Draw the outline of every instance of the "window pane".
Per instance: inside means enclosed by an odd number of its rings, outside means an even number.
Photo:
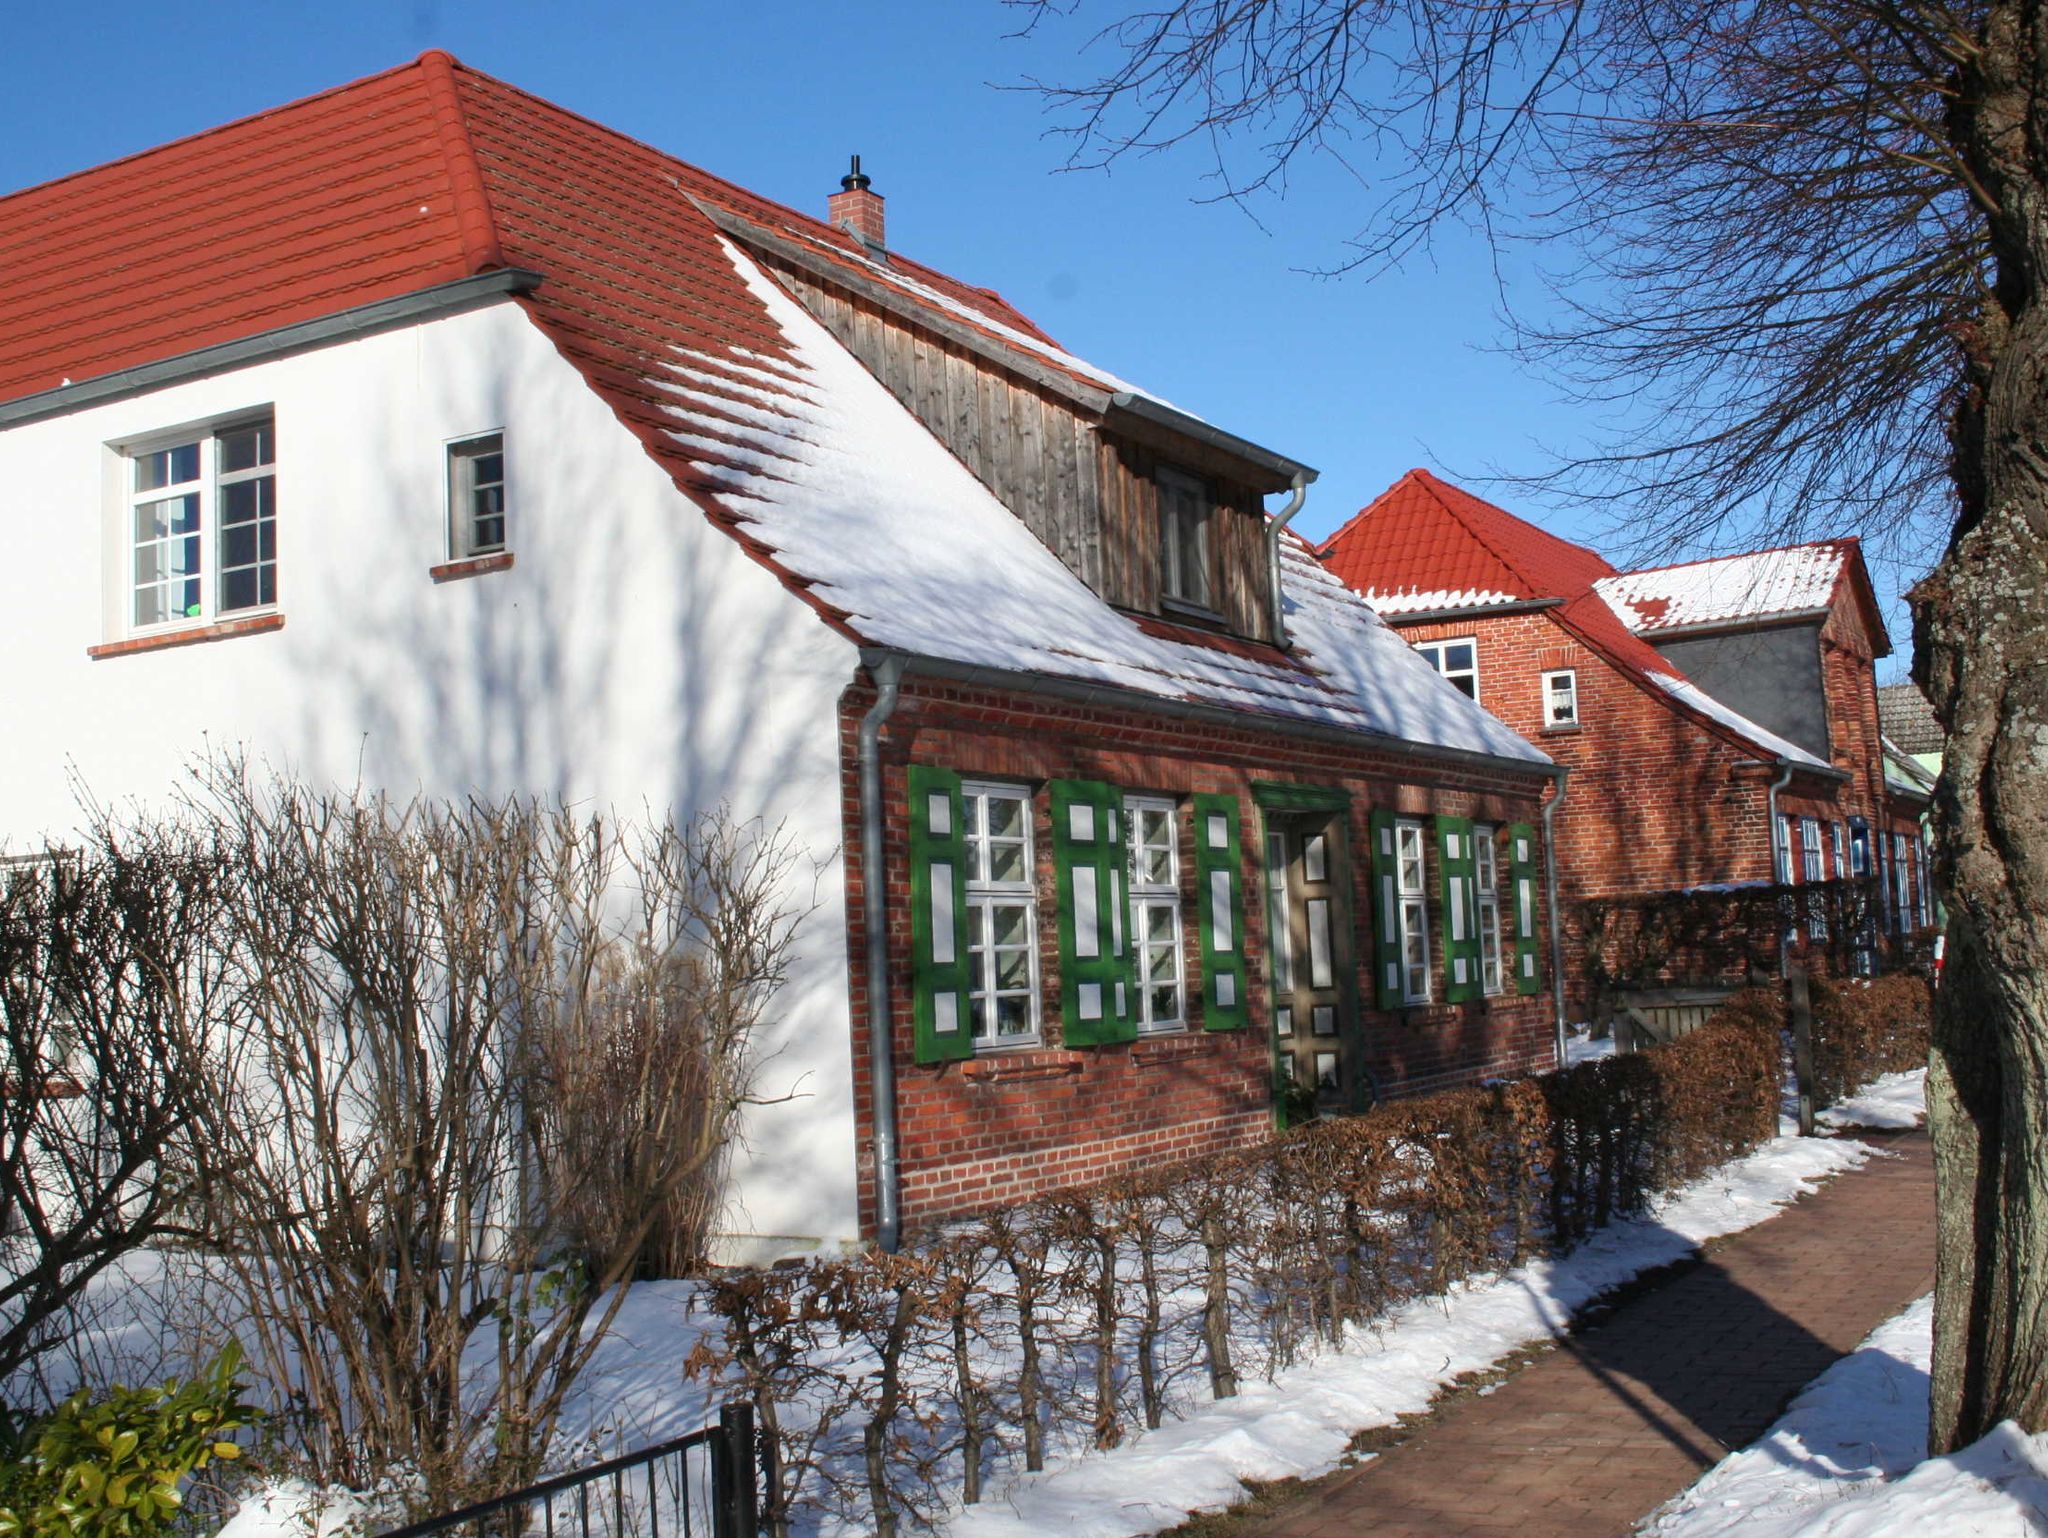
[[[1012,883],[1027,879],[1023,845],[1010,843],[999,843],[989,846],[989,880],[993,882]]]
[[[134,517],[135,538],[140,541],[197,533],[199,526],[199,498],[195,493],[183,496],[144,503],[136,507]]]
[[[993,908],[992,919],[994,934],[994,944],[998,947],[1009,947],[1027,943],[1028,909],[1018,905],[1005,905]]]
[[[996,954],[996,984],[999,989],[1028,988],[1030,960],[1028,951],[1020,950],[998,950]]]
[[[989,797],[986,802],[988,821],[987,833],[991,837],[1019,838],[1023,832],[1023,803],[1020,799],[1005,797]]]
[[[1475,665],[1474,648],[1470,643],[1461,643],[1450,644],[1444,648],[1443,665],[1447,671],[1471,671]]]
[[[1028,997],[1004,996],[997,999],[997,1036],[1002,1037],[1024,1036],[1031,1034],[1031,1028]]]
[[[1153,944],[1171,943],[1174,938],[1177,926],[1175,909],[1167,904],[1153,903],[1146,906],[1145,913],[1146,941]]]
[[[274,463],[272,424],[264,423],[222,433],[219,437],[221,474],[228,474]]]
[[[199,473],[199,446],[197,442],[136,456],[135,462],[135,491],[144,492],[197,480]]]
[[[1149,1018],[1154,1021],[1176,1021],[1182,1016],[1178,988],[1169,983],[1151,988],[1149,998],[1150,1005]]]

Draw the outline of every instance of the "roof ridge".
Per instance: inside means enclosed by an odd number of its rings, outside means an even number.
[[[444,49],[428,49],[416,61],[423,78],[450,180],[464,256],[472,274],[506,266],[475,146],[470,135],[453,73],[460,63]]]
[[[162,152],[234,130],[254,122],[280,115],[396,75],[417,65],[417,59],[408,61],[268,107],[69,172],[5,192],[0,192],[0,205],[36,193],[154,156]]]
[[[1533,592],[1543,585],[1536,582],[1522,565],[1478,528],[1443,493],[1448,490],[1456,490],[1464,497],[1480,503],[1503,516],[1521,522],[1540,535],[1548,532],[1461,487],[1455,487],[1423,469],[1415,469],[1405,478],[1420,477],[1419,483],[1432,499],[1521,584]]]

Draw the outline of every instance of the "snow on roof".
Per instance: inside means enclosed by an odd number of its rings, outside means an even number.
[[[1881,740],[1884,753],[1884,770],[1887,787],[1924,798],[1932,793],[1936,777],[1888,735],[1882,735]]]
[[[1471,589],[1422,591],[1411,589],[1388,592],[1366,589],[1362,595],[1375,611],[1384,614],[1407,614],[1466,608],[1486,607],[1516,601],[1516,595],[1496,590]]]
[[[1740,554],[1650,570],[1623,573],[1598,579],[1593,586],[1630,628],[1640,634],[1818,611],[1829,607],[1851,547],[1847,541],[1828,541],[1763,552]]]
[[[782,337],[786,355],[775,359],[730,346],[723,355],[677,347],[667,378],[650,380],[670,401],[671,438],[774,559],[871,643],[952,662],[1095,682],[1158,696],[1304,720],[1446,748],[1541,764],[1548,758],[1447,683],[1298,542],[1288,541],[1283,555],[1292,655],[1265,655],[1160,633],[1098,598],[799,304],[732,242],[720,241],[724,254]]]
[[[1722,703],[1690,681],[1673,673],[1652,673],[1644,676],[1695,711],[1728,727],[1778,757],[1806,767],[1831,770],[1834,766],[1788,740],[1769,731],[1752,720]]]

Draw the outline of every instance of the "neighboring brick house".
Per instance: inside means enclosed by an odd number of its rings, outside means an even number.
[[[1688,890],[1876,878],[1886,933],[1905,932],[1924,923],[1927,882],[1917,820],[1928,790],[1883,750],[1873,663],[1891,649],[1856,541],[1838,540],[1637,572],[1619,572],[1590,549],[1565,541],[1423,470],[1413,470],[1323,544],[1321,557],[1454,683],[1572,772],[1556,819],[1562,904]],[[1574,1003],[1585,1004],[1583,938],[1569,924]]]
[[[1065,1181],[1263,1136],[1277,1113],[1545,1068],[1556,1050],[1541,828],[1552,763],[1446,683],[1264,512],[1263,497],[1307,487],[1306,467],[1180,412],[1066,353],[1005,302],[888,250],[882,200],[856,170],[819,220],[795,213],[433,52],[391,72],[0,200],[0,456],[10,751],[0,763],[0,842],[57,834],[73,820],[73,773],[102,798],[160,799],[203,745],[240,745],[313,781],[450,795],[543,792],[583,805],[688,815],[717,805],[782,826],[820,861],[816,903],[765,1045],[763,1091],[734,1164],[733,1252],[776,1253],[878,1235]]]

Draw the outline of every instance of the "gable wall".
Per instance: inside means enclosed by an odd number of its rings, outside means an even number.
[[[77,823],[70,773],[100,800],[163,804],[194,754],[238,748],[320,786],[378,786],[399,795],[546,794],[629,819],[729,805],[742,816],[765,815],[826,864],[795,972],[769,1040],[764,1093],[801,1088],[801,1099],[758,1111],[736,1173],[749,1208],[734,1223],[773,1242],[845,1238],[854,1230],[843,903],[838,873],[837,744],[831,725],[856,652],[687,500],[515,304],[507,303],[308,352],[1,432],[0,605],[7,662],[0,684],[10,744],[0,759],[0,844],[33,848]],[[93,660],[87,650],[118,635],[122,462],[108,444],[262,405],[275,411],[282,630]],[[427,570],[445,559],[444,442],[500,428],[508,435],[513,569],[437,584]]]
[[[1080,579],[1112,605],[1154,615],[1161,612],[1155,471],[1162,458],[1157,448],[1111,434],[1054,394],[807,272],[756,251],[753,258],[772,271],[825,327]],[[1217,606],[1232,633],[1256,639],[1271,639],[1266,597],[1263,500],[1257,492],[1207,463],[1190,444],[1185,454],[1169,458],[1210,481],[1216,500],[1211,559]]]

